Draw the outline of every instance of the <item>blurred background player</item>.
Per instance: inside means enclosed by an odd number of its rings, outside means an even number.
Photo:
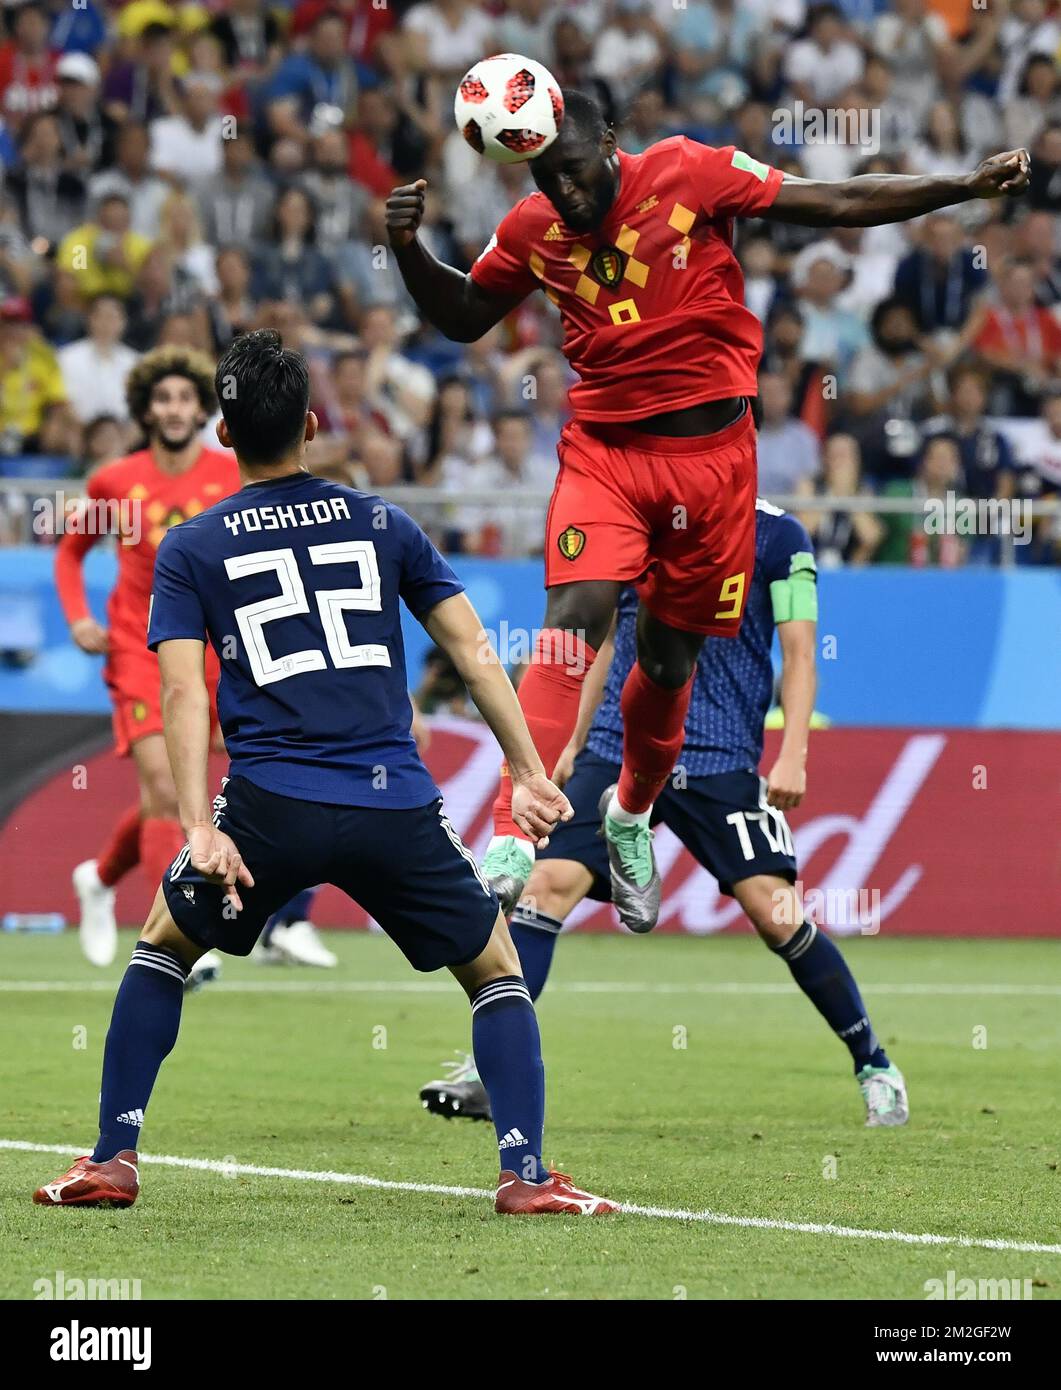
[[[199,513],[239,488],[238,468],[232,455],[204,447],[199,434],[216,407],[211,361],[189,348],[161,347],[146,354],[128,376],[126,390],[129,415],[143,430],[147,446],[98,469],[87,481],[82,525],[65,531],[56,550],[55,572],[59,597],[75,644],[84,652],[106,656],[104,674],[112,704],[116,753],[133,759],[139,786],[139,804],[125,811],[98,857],[78,864],[72,877],[81,908],[80,940],[86,959],[100,966],[112,962],[117,946],[113,886],[140,861],[152,883],[159,880],[183,843],[175,791],[163,737],[158,661],[146,645],[152,580],[157,549],[170,526]],[[86,596],[82,562],[92,547],[109,535],[116,539],[119,575],[108,601],[106,627],[93,618]],[[207,653],[207,677],[212,689],[217,684],[217,660]]]
[[[151,583],[156,551],[167,529],[239,489],[238,467],[232,454],[203,446],[199,434],[216,408],[211,361],[203,355],[184,348],[159,348],[145,355],[127,378],[126,395],[130,417],[141,424],[147,447],[99,468],[88,480],[82,526],[65,531],[56,552],[56,584],[73,640],[84,652],[107,655],[104,673],[113,704],[116,753],[134,758],[141,801],[123,812],[99,858],[83,861],[72,873],[81,911],[79,937],[86,959],[98,966],[111,964],[117,949],[114,886],[141,861],[151,882],[159,879],[184,841],[176,815],[176,796],[162,735],[157,657],[146,648]],[[330,967],[338,963],[308,920],[311,894],[281,910],[271,927],[270,951],[287,963]],[[108,602],[107,628],[98,623],[89,610],[83,576],[83,559],[97,542],[114,535],[119,559],[118,578]],[[199,962],[189,981],[193,988],[216,976],[220,962],[213,956]],[[205,669],[213,698],[218,676],[217,658],[208,650]]]
[[[538,190],[512,207],[467,275],[440,262],[417,234],[425,209],[425,179],[395,189],[387,202],[387,226],[400,272],[422,315],[449,338],[466,343],[485,334],[539,287],[559,308],[564,330],[563,349],[578,378],[569,395],[574,417],[563,431],[545,541],[547,603],[543,629],[518,695],[546,767],[552,768],[575,727],[582,684],[611,623],[621,584],[638,585],[637,652],[621,696],[624,719],[622,770],[602,814],[616,911],[629,929],[648,932],[657,921],[661,887],[649,832],[652,805],[678,757],[700,647],[706,635],[736,636],[754,562],[755,436],[750,408],[762,346],[761,324],[743,302],[743,278],[732,247],[734,219],[752,217],[806,226],[861,227],[903,221],[949,205],[1022,192],[1028,183],[1028,152],[1013,151],[984,160],[974,172],[939,176],[867,174],[830,183],[793,177],[729,145],[717,149],[682,136],[666,137],[637,155],[623,152],[594,99],[568,90],[558,139],[528,163]],[[483,866],[506,907],[515,903],[531,870],[534,851],[510,823],[503,769],[494,830]]]
[[[482,625],[451,568],[412,519],[381,499],[311,476],[303,461],[317,428],[305,358],[282,348],[278,333],[259,331],[237,339],[216,368],[224,418],[218,437],[239,456],[242,491],[171,531],[156,563],[148,641],[159,653],[165,733],[187,844],[168,869],[118,992],[104,1052],[99,1138],[93,1153],[33,1194],[41,1205],[132,1205],[139,1193],[137,1146],[156,1075],[178,1036],[185,976],[210,948],[248,955],[268,917],[295,893],[330,880],[372,913],[418,971],[449,968],[470,997],[474,1055],[490,1096],[501,1162],[494,1210],[504,1214],[603,1215],[618,1209],[544,1166],[541,1155],[545,1092],[537,1020],[498,901],[443,812],[441,797],[411,738],[400,600],[451,656],[513,770],[513,811],[524,833],[538,844],[572,808],[546,776],[504,668],[482,642]],[[209,780],[210,698],[204,675],[204,646],[209,639],[221,660],[223,730],[232,763],[211,811]]]
[[[901,1125],[909,1118],[905,1082],[875,1036],[854,978],[835,944],[804,916],[797,886],[797,863],[785,811],[799,805],[806,789],[806,755],[815,694],[816,574],[812,542],[801,522],[760,499],[756,507],[756,563],[741,632],[734,642],[707,643],[698,664],[679,762],[672,779],[654,804],[653,824],[665,824],[718,882],[721,892],[735,897],[765,944],[786,962],[795,981],[850,1050],[870,1126]],[[598,807],[616,780],[622,744],[621,690],[636,650],[637,599],[633,589],[622,590],[616,628],[584,686],[575,736],[555,769],[576,811],[572,820],[558,828],[538,858],[509,926],[533,999],[543,990],[563,921],[584,897],[610,901],[607,855],[600,836]],[[420,1090],[423,1107],[441,1115],[489,1118],[489,1102],[470,1059],[451,1064],[452,1075]],[[771,650],[776,628],[782,653],[781,696],[784,731],[779,754],[765,779],[757,771],[763,748],[763,730],[773,687]]]

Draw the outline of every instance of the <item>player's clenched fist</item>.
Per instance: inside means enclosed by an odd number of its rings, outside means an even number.
[[[984,159],[971,176],[971,183],[976,197],[989,198],[1003,196],[1013,196],[1023,193],[1028,186],[1030,174],[1030,155],[1024,148],[1003,153]]]
[[[412,243],[423,217],[425,204],[426,180],[420,179],[410,185],[402,186],[393,190],[386,202],[386,225],[391,246],[397,250]]]
[[[564,793],[543,773],[538,773],[522,781],[514,782],[512,796],[512,817],[521,831],[533,840],[538,848],[544,848],[548,843],[548,835],[559,821],[569,821],[573,815],[573,808]]]
[[[190,827],[188,837],[191,866],[206,879],[227,889],[226,896],[240,912],[243,906],[236,884],[253,887],[254,879],[231,838],[212,824],[202,824]]]
[[[74,622],[70,628],[71,637],[77,646],[83,651],[90,654],[104,654],[108,652],[109,642],[107,630],[93,618],[85,617]]]

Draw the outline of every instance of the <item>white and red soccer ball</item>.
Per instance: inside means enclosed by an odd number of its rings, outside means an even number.
[[[469,70],[458,84],[454,106],[457,127],[472,148],[497,163],[514,163],[531,159],[542,153],[557,137],[564,109],[559,83],[541,63],[517,54],[501,54],[482,59]]]

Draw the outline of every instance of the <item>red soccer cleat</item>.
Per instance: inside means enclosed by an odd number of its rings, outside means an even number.
[[[507,1170],[500,1173],[494,1211],[501,1214],[540,1214],[607,1215],[621,1210],[618,1204],[576,1188],[569,1176],[553,1170],[545,1183],[535,1184],[522,1180],[513,1172]]]
[[[133,1204],[139,1192],[139,1180],[136,1151],[124,1150],[105,1163],[94,1163],[89,1156],[79,1157],[63,1176],[37,1189],[33,1195],[34,1203],[49,1206],[106,1206],[127,1207]]]

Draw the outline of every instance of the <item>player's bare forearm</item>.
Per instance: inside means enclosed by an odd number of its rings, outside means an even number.
[[[212,824],[211,805],[208,788],[208,759],[210,739],[210,702],[203,672],[204,643],[192,640],[174,640],[161,643],[158,652],[161,674],[161,700],[165,741],[177,792],[180,823],[187,834],[193,826]]]
[[[1023,148],[986,159],[970,174],[952,176],[916,175],[864,175],[833,182],[814,181],[786,175],[772,207],[761,215],[770,220],[812,226],[870,226],[907,220],[950,206],[976,199],[986,199],[1023,194],[1028,185],[1031,158]]]
[[[418,238],[417,231],[423,216],[426,180],[417,180],[414,184],[394,189],[386,203],[386,221],[391,248],[404,282],[423,316],[448,338],[460,342],[474,342],[509,313],[518,301],[491,294],[480,288],[471,277],[439,261]]]
[[[437,645],[447,653],[468,689],[469,695],[499,743],[514,783],[545,772],[531,737],[514,688],[496,653],[487,638],[480,619],[465,594],[457,594],[437,605],[422,620],[427,631]]]
[[[782,655],[781,704],[784,715],[784,729],[782,741],[782,754],[798,757],[805,762],[816,693],[816,664],[815,657],[816,623],[799,620],[781,624],[778,629]]]

